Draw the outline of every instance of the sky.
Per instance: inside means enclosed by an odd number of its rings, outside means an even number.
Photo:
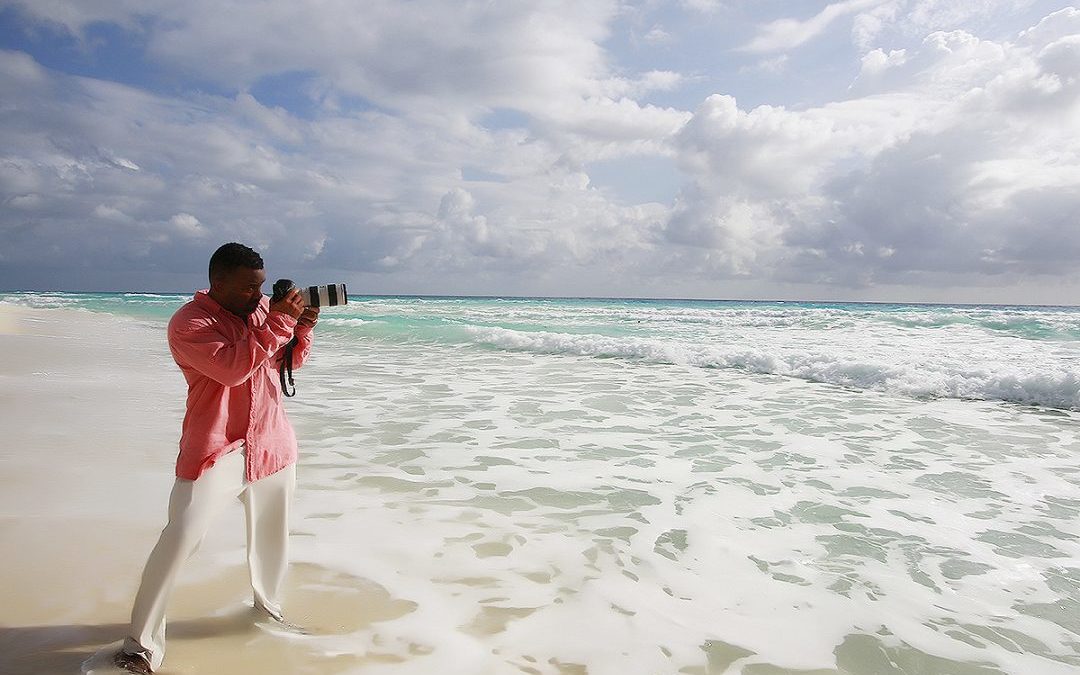
[[[1080,304],[1080,8],[1035,0],[642,0],[549,0],[511,1],[355,0],[0,0],[0,290],[187,291],[205,286],[206,263],[217,245],[240,240],[263,253],[269,278],[288,277],[305,284],[346,282],[353,294],[495,295]]]

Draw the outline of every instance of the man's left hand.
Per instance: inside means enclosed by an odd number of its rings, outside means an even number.
[[[298,324],[310,327],[314,327],[317,322],[319,311],[319,307],[308,306],[303,311],[298,319]]]

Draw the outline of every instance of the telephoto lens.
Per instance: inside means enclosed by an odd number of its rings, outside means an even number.
[[[347,293],[345,284],[327,284],[329,285],[312,286],[299,289],[301,297],[308,306],[315,307],[337,306],[347,304]]]
[[[301,297],[307,306],[318,307],[336,306],[347,304],[347,293],[345,284],[330,284],[326,285],[303,287],[298,288]],[[273,286],[273,295],[271,299],[271,303],[278,301],[286,295],[295,285],[290,279],[279,279]]]

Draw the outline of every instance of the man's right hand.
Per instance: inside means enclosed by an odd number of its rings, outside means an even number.
[[[269,312],[280,312],[288,315],[295,319],[299,318],[305,307],[305,305],[297,288],[293,288],[280,300],[270,305]]]

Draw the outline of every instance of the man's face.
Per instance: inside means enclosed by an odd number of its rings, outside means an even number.
[[[247,317],[255,311],[262,297],[261,288],[266,278],[265,270],[258,270],[240,267],[223,274],[211,282],[211,288],[214,298],[227,310],[243,318]]]

